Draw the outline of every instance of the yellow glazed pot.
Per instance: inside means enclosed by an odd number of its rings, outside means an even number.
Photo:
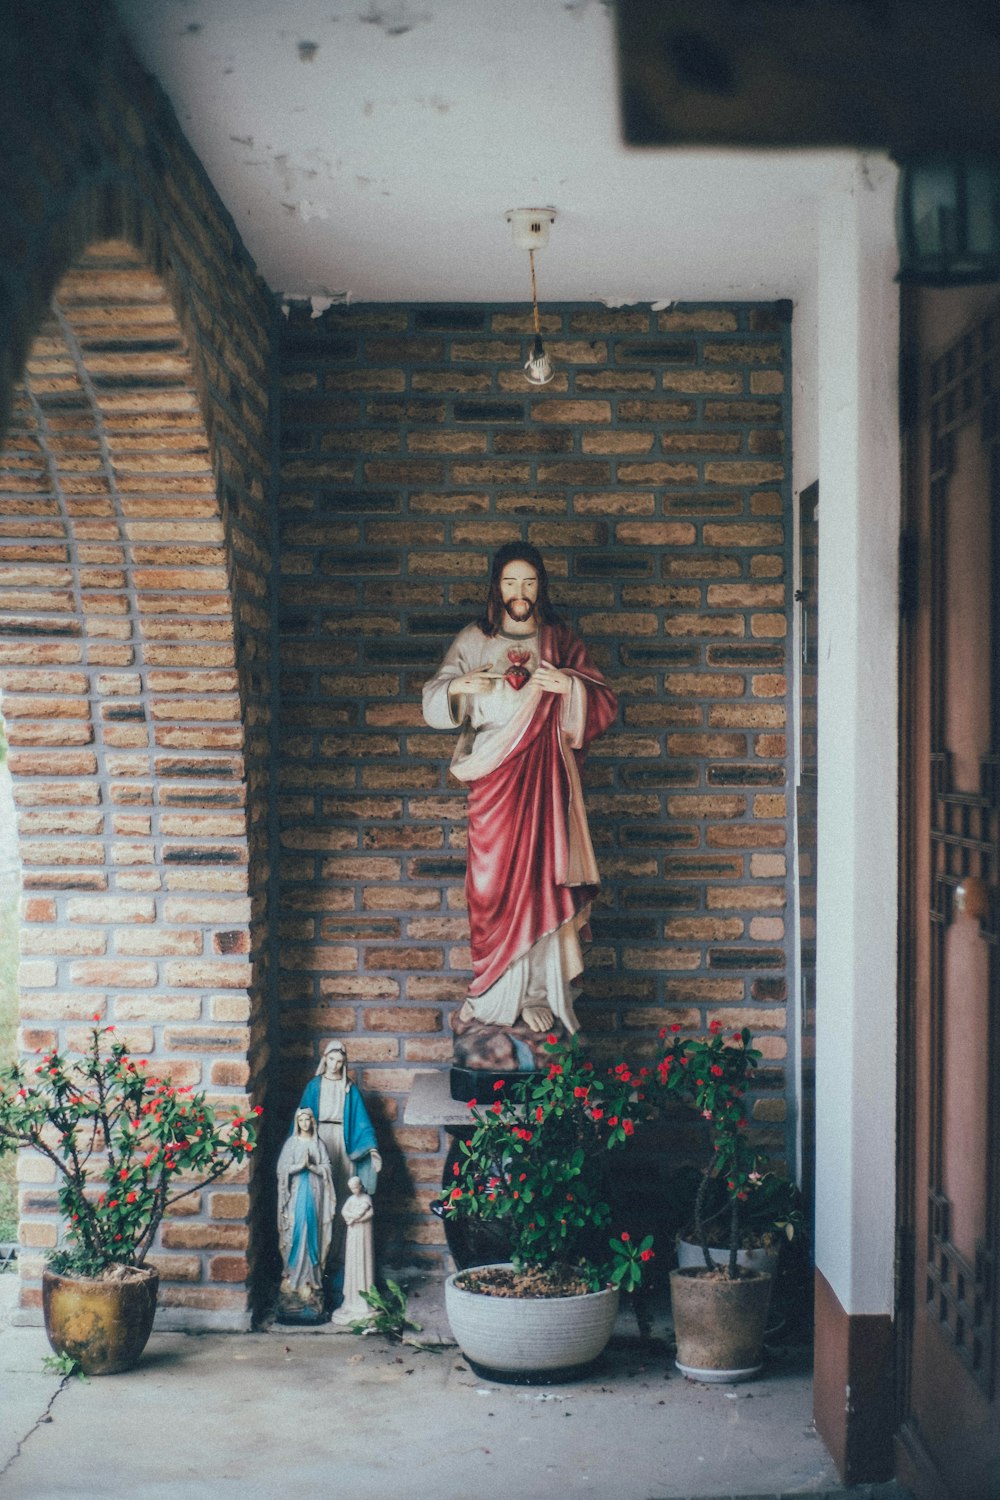
[[[137,1364],[150,1335],[155,1314],[159,1274],[149,1267],[122,1268],[127,1274],[108,1279],[62,1276],[47,1270],[43,1273],[43,1310],[48,1341],[57,1355],[68,1355],[87,1376],[124,1372]]]

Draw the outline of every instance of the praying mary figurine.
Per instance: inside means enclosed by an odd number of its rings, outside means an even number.
[[[306,1086],[299,1107],[311,1110],[318,1123],[318,1134],[330,1158],[338,1209],[342,1209],[349,1197],[348,1181],[355,1175],[360,1179],[364,1193],[374,1194],[382,1164],[375,1134],[360,1090],[348,1077],[346,1048],[342,1042],[333,1039],[325,1048],[315,1075]],[[329,1258],[334,1304],[340,1301],[343,1284],[343,1265],[346,1224],[338,1211],[335,1216]]]
[[[323,1271],[330,1246],[336,1205],[330,1157],[316,1133],[316,1122],[310,1109],[300,1108],[296,1113],[293,1131],[283,1146],[278,1163],[278,1231],[283,1267],[277,1315],[280,1322],[319,1322],[324,1316]]]

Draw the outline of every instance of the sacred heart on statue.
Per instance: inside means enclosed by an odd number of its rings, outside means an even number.
[[[507,651],[508,662],[512,663],[504,675],[505,679],[514,691],[520,691],[531,678],[526,665],[531,659],[531,651],[513,648]]]

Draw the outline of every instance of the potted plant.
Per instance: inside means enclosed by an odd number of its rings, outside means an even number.
[[[633,1136],[645,1096],[646,1068],[635,1076],[624,1062],[603,1077],[581,1056],[576,1042],[561,1043],[551,1034],[544,1045],[548,1065],[508,1087],[502,1079],[494,1083],[491,1103],[469,1102],[473,1127],[453,1165],[453,1180],[444,1197],[443,1215],[502,1225],[510,1247],[510,1262],[458,1271],[446,1280],[446,1308],[454,1336],[474,1370],[488,1377],[509,1380],[567,1379],[582,1371],[601,1353],[612,1333],[621,1291],[635,1292],[653,1255],[652,1236],[634,1237],[628,1228],[612,1227],[608,1191],[609,1155]]]
[[[761,1056],[747,1027],[725,1039],[721,1022],[711,1022],[708,1037],[670,1040],[656,1071],[662,1088],[694,1105],[710,1127],[713,1155],[702,1175],[694,1202],[694,1232],[702,1264],[680,1267],[671,1273],[671,1298],[677,1344],[677,1367],[688,1377],[706,1381],[730,1381],[748,1378],[759,1371],[772,1283],[772,1272],[739,1265],[745,1209],[763,1178],[759,1156],[748,1138],[744,1099],[747,1083]],[[710,1237],[721,1216],[712,1195],[720,1197],[726,1239],[721,1263],[712,1253]]]
[[[774,1171],[753,1171],[748,1179],[747,1198],[741,1205],[740,1218],[738,1264],[744,1267],[769,1270],[776,1275],[783,1245],[792,1243],[804,1231],[805,1215],[801,1192],[796,1183]],[[713,1176],[703,1214],[703,1223],[711,1258],[719,1264],[729,1258],[729,1204],[724,1181]],[[677,1236],[676,1244],[678,1264],[682,1266],[701,1265],[703,1253],[694,1224],[694,1205],[696,1189],[703,1182],[703,1173],[691,1171],[696,1178],[695,1188],[688,1189],[686,1184],[674,1183],[674,1192],[690,1198],[691,1208]]]
[[[150,1334],[155,1308],[159,1274],[145,1263],[162,1218],[175,1203],[219,1178],[255,1148],[254,1122],[242,1116],[220,1123],[203,1095],[148,1073],[146,1061],[133,1062],[124,1043],[114,1037],[114,1027],[93,1025],[87,1050],[74,1058],[50,1049],[32,1063],[16,1064],[0,1072],[0,1155],[20,1147],[31,1147],[55,1165],[60,1206],[65,1222],[65,1245],[50,1256],[43,1278],[43,1307],[48,1338],[57,1355],[66,1355],[87,1374],[115,1373],[135,1365]]]

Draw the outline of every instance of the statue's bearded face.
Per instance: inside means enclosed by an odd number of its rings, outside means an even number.
[[[515,559],[504,568],[499,579],[500,596],[506,613],[512,621],[522,625],[529,621],[534,613],[538,597],[538,575],[535,568],[528,562]]]

